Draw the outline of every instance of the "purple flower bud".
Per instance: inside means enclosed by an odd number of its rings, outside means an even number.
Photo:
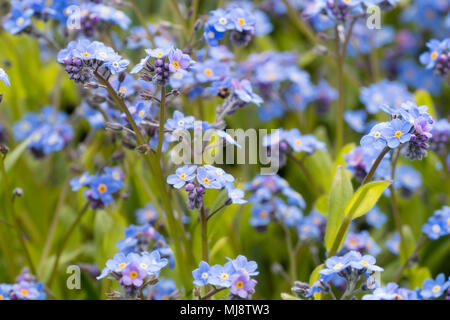
[[[155,66],[158,67],[162,67],[164,65],[164,61],[161,59],[156,59],[155,62]]]
[[[205,189],[203,187],[199,186],[196,188],[196,190],[197,194],[201,195],[205,194]]]
[[[195,189],[195,185],[191,183],[188,183],[185,188],[186,191],[191,192]]]

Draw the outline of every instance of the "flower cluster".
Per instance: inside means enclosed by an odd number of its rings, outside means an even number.
[[[78,41],[71,41],[66,48],[60,51],[57,58],[58,62],[66,66],[65,70],[68,74],[70,79],[75,81],[77,83],[88,83],[95,75],[104,71],[108,72],[113,75],[125,71],[127,66],[129,65],[129,60],[124,59],[111,48],[106,46],[102,43],[97,41],[92,42],[86,39]]]
[[[373,114],[377,113],[382,105],[387,105],[395,107],[400,107],[404,102],[413,100],[413,96],[408,90],[407,86],[400,82],[383,80],[366,87],[362,87],[360,91],[360,100],[365,106],[368,113]]]
[[[407,143],[405,153],[406,156],[412,160],[420,160],[427,155],[427,151],[430,147],[428,141],[432,136],[431,131],[433,127],[434,120],[427,111],[427,106],[418,106],[408,100],[399,107],[393,107],[386,105],[379,106],[383,111],[390,115],[392,120],[389,122],[378,123],[371,129],[369,134],[364,136],[361,140],[361,146],[366,149],[373,148],[380,150],[387,146],[392,150],[402,145]]]
[[[424,53],[420,56],[420,60],[422,64],[426,66],[427,69],[433,69],[435,73],[440,76],[445,76],[449,73],[450,69],[450,38],[441,41],[434,39],[430,40],[427,44],[429,51]]]
[[[358,233],[354,232],[349,232],[344,242],[344,249],[351,251],[357,251],[361,253],[367,253],[373,256],[377,256],[381,251],[380,247],[377,244],[370,236],[368,231],[364,230]]]
[[[195,285],[201,287],[207,285],[212,285],[221,288],[230,288],[230,299],[251,299],[251,295],[255,292],[255,287],[258,282],[250,277],[260,274],[257,270],[257,263],[253,261],[248,261],[245,256],[240,255],[235,259],[226,258],[229,260],[225,265],[217,265],[211,266],[205,261],[200,262],[199,268],[194,270],[192,273]]]
[[[446,119],[442,119],[434,122],[433,128],[431,132],[432,136],[430,143],[430,149],[439,154],[445,154],[448,149],[448,145],[450,141],[450,122]]]
[[[35,277],[31,274],[28,268],[24,268],[21,273],[16,279],[17,283],[15,284],[0,284],[0,300],[46,300],[46,294],[44,291],[44,287],[43,283],[37,281]]]
[[[73,191],[77,191],[84,187],[88,188],[84,194],[85,198],[89,201],[92,208],[95,209],[101,209],[114,200],[114,196],[123,188],[124,184],[123,180],[124,176],[120,168],[111,168],[105,167],[102,174],[91,175],[87,172],[80,176],[71,180],[70,184]]]
[[[422,289],[418,288],[412,290],[404,288],[399,287],[399,285],[393,282],[386,284],[386,286],[379,287],[374,290],[372,294],[363,295],[362,300],[428,300],[437,299],[441,297],[447,290],[450,286],[450,280],[446,280],[445,276],[442,272],[434,279],[430,278],[425,280],[422,285]]]
[[[446,235],[450,234],[450,207],[445,205],[442,209],[435,211],[434,215],[429,218],[427,222],[422,228],[423,233],[425,233],[430,239],[435,240]]]
[[[126,254],[133,253],[140,253],[150,251],[157,251],[161,257],[168,259],[170,268],[174,268],[175,262],[172,251],[165,239],[163,235],[158,232],[152,225],[146,223],[138,226],[132,224],[124,230],[125,235],[124,239],[117,242],[116,245],[120,253]]]
[[[11,10],[6,17],[3,23],[3,28],[12,34],[31,31],[32,25],[32,17],[46,21],[50,19],[61,23],[61,25],[70,30],[79,30],[86,36],[90,37],[94,36],[96,30],[103,30],[110,25],[118,25],[123,29],[127,29],[131,23],[130,18],[123,12],[110,5],[99,3],[101,1],[81,0],[62,0],[54,1],[32,0],[15,0],[11,2]],[[73,6],[77,6],[76,10]]]
[[[204,33],[204,38],[206,42],[212,46],[217,46],[220,40],[225,37],[226,32],[230,32],[230,39],[233,44],[237,46],[246,46],[250,41],[255,32],[256,19],[252,12],[249,11],[248,8],[242,8],[236,5],[232,4],[229,8],[225,9],[220,8],[211,12],[205,24]]]
[[[245,188],[252,193],[249,201],[254,205],[251,210],[252,216],[249,223],[259,231],[265,231],[269,223],[273,221],[283,224],[287,226],[296,228],[300,239],[304,240],[313,239],[318,239],[322,235],[325,222],[325,218],[319,213],[314,211],[309,216],[304,216],[302,211],[307,206],[302,196],[290,187],[286,181],[277,175],[259,175],[251,182],[246,184]]]
[[[312,134],[306,134],[302,135],[298,129],[285,130],[280,128],[272,131],[273,133],[264,137],[262,145],[268,148],[270,155],[277,155],[281,165],[286,164],[286,155],[293,153],[304,153],[309,155],[313,154],[317,150],[326,151],[326,144],[320,141]]]
[[[156,283],[160,272],[168,263],[167,259],[161,257],[158,251],[153,251],[152,253],[144,252],[140,254],[136,253],[130,253],[127,255],[120,253],[116,254],[113,259],[111,259],[106,262],[106,266],[102,271],[101,275],[97,279],[99,280],[109,276],[120,282],[124,289],[124,298],[136,298],[140,290],[144,289],[147,286]]]
[[[207,189],[224,189],[227,191],[228,197],[226,204],[243,204],[247,202],[243,199],[244,193],[241,189],[235,188],[233,183],[235,179],[233,176],[227,173],[223,169],[208,165],[199,167],[194,165],[187,165],[177,168],[175,174],[169,175],[166,182],[177,189],[184,188],[188,193],[188,206],[191,210],[195,208],[200,209],[203,205],[204,196]]]
[[[52,106],[47,106],[43,108],[39,114],[30,112],[26,114],[23,118],[14,125],[13,130],[15,139],[19,141],[28,140],[28,147],[35,157],[42,157],[51,153],[62,150],[73,138],[73,128],[68,122],[68,118],[66,113],[57,110]]]
[[[375,264],[376,261],[374,257],[370,255],[366,255],[362,256],[358,251],[350,251],[342,256],[335,256],[328,258],[325,262],[325,267],[319,271],[320,277],[311,287],[307,286],[297,286],[293,288],[293,292],[299,296],[305,298],[311,298],[315,294],[320,292],[334,294],[330,286],[331,280],[336,277],[342,278],[346,282],[345,290],[340,299],[350,298],[355,295],[357,291],[371,291],[376,288],[377,284],[371,275],[376,272],[380,272],[384,270]]]
[[[171,73],[175,78],[184,76],[184,74],[188,72],[194,63],[190,57],[190,56],[184,53],[180,49],[176,49],[173,47],[169,47],[167,48],[147,49],[146,52],[147,56],[140,61],[131,71],[132,74],[138,73],[144,71],[141,76],[143,80],[151,81],[160,86],[166,86],[169,82]]]

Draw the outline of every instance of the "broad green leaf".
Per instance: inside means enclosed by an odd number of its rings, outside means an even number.
[[[314,208],[325,216],[327,216],[328,212],[328,203],[329,199],[328,195],[322,195],[317,199],[315,203]]]
[[[369,211],[377,202],[386,188],[393,182],[390,181],[377,181],[366,184],[358,189],[348,202],[345,208],[345,216],[350,216],[354,219],[359,217],[363,215]]]
[[[328,219],[326,231],[325,236],[325,247],[330,250],[336,237],[338,230],[342,223],[344,219],[344,210],[348,201],[352,197],[353,191],[352,183],[347,175],[343,166],[338,166],[336,172],[332,185],[330,192],[328,206]]]
[[[330,179],[332,168],[332,160],[329,154],[325,152],[319,150],[310,155],[305,160],[305,165],[310,173],[315,182],[322,186],[322,188],[328,192],[330,187]]]
[[[436,118],[436,113],[432,97],[431,96],[428,91],[421,89],[419,89],[414,93],[414,97],[417,105],[420,106],[424,105],[428,106],[428,112],[432,117]]]

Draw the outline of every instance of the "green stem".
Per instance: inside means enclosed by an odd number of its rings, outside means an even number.
[[[202,253],[202,258],[205,262],[209,263],[208,241],[207,229],[208,217],[204,206],[202,206],[200,210],[201,233]]]
[[[344,58],[343,53],[341,53],[339,36],[338,32],[338,28],[336,24],[335,30],[335,34],[336,48],[335,47],[337,58],[337,65],[338,87],[338,100],[336,120],[336,134],[337,142],[336,149],[338,153],[342,149],[344,137],[344,121],[343,116],[345,107],[344,106],[344,75],[343,70]]]
[[[47,282],[47,286],[50,287],[56,275],[56,274],[58,267],[60,258],[65,247],[70,237],[74,231],[81,221],[84,215],[88,210],[90,205],[89,201],[87,201],[83,207],[81,209],[78,214],[76,218],[69,229],[66,233],[58,249],[51,273],[48,281]]]
[[[187,28],[186,22],[180,9],[176,0],[170,0],[172,7],[175,12],[180,23],[182,24],[183,28],[186,32],[188,31]]]
[[[390,150],[390,148],[389,147],[385,147],[375,161],[371,168],[369,172],[366,176],[362,182],[361,186],[362,186],[369,182],[372,178],[381,161],[382,161],[384,157]]]

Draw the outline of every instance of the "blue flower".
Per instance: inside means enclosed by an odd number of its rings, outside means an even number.
[[[253,207],[251,210],[252,216],[250,220],[250,225],[257,228],[257,227],[261,227],[266,226],[269,224],[270,220],[270,214],[273,210],[272,205],[268,204],[261,204],[263,205]]]
[[[5,71],[1,68],[0,69],[0,81],[2,81],[6,84],[5,85],[9,87],[10,85],[10,81],[8,76]]]
[[[137,219],[138,223],[141,224],[153,223],[158,217],[158,213],[152,203],[148,203],[144,208],[136,210],[135,214]]]
[[[400,254],[399,253],[400,245],[400,235],[397,231],[392,237],[385,242],[385,247],[392,253],[396,255]]]
[[[120,57],[116,60],[110,61],[104,64],[104,67],[108,68],[112,75],[113,74],[114,75],[121,72],[125,71],[130,62],[129,60],[123,59],[121,59]]]
[[[220,189],[223,187],[222,183],[218,181],[219,175],[215,172],[209,171],[204,167],[199,167],[197,170],[197,177],[196,175],[197,180],[204,188],[209,189]]]
[[[193,283],[197,286],[203,286],[208,284],[211,276],[211,272],[210,269],[209,264],[204,261],[200,261],[199,268],[192,271],[192,275],[194,279]]]
[[[207,43],[212,46],[218,46],[219,44],[219,40],[223,39],[225,35],[225,32],[221,32],[217,31],[213,25],[208,23],[205,24],[204,33],[204,38]]]
[[[426,279],[423,284],[423,288],[420,292],[421,296],[425,299],[439,298],[450,286],[450,281],[446,281],[446,276],[442,273],[437,276],[435,280],[433,279]]]
[[[106,265],[106,266],[102,271],[100,275],[95,279],[99,280],[102,279],[108,276],[111,272],[115,272],[119,273],[120,272],[128,265],[129,261],[124,253],[118,253],[111,259],[107,260]]]
[[[17,1],[13,1],[11,11],[6,17],[6,19],[3,24],[3,28],[9,32],[14,35],[19,33],[28,27],[32,25],[32,21],[31,19],[34,13],[33,9],[29,8],[26,3]]]
[[[210,272],[210,278],[208,282],[209,284],[221,287],[227,288],[231,287],[232,282],[231,279],[234,272],[235,271],[233,266],[231,262],[227,262],[224,266],[219,265],[215,265],[211,267]]]
[[[398,165],[396,173],[396,178],[394,182],[394,187],[399,188],[404,188],[410,191],[413,191],[418,188],[422,185],[422,178],[420,173],[409,166],[405,165]]]
[[[175,174],[170,175],[167,179],[167,183],[174,186],[174,188],[178,189],[182,188],[185,184],[194,180],[196,176],[194,173],[197,169],[197,166],[193,165],[193,166],[186,165],[177,169]]]
[[[386,223],[387,219],[386,215],[376,206],[375,205],[366,215],[366,220],[369,225],[375,228],[379,228],[383,226]]]
[[[0,283],[0,301],[3,300],[10,300],[10,294],[12,289],[12,285],[6,284],[4,284]]]
[[[159,278],[159,279],[158,283],[151,287],[152,297],[153,300],[169,300],[170,296],[176,293],[177,289],[175,281],[171,279],[165,279]]]
[[[46,295],[44,291],[44,286],[42,283],[23,281],[12,286],[12,290],[10,296],[12,300],[46,300]]]
[[[383,138],[382,132],[389,124],[388,122],[385,122],[377,124],[370,130],[369,134],[365,135],[361,140],[360,143],[363,148],[369,149],[373,148],[377,150],[381,150],[386,146],[387,142],[385,138],[384,136]]]
[[[436,62],[439,57],[443,51],[448,46],[447,41],[441,41],[434,39],[432,39],[426,44],[430,51],[428,52],[423,53],[420,57],[420,62],[424,65],[426,65],[426,68],[429,69],[433,68],[436,64]]]
[[[165,125],[165,127],[169,129],[170,130],[185,130],[192,129],[194,128],[194,124],[195,118],[192,116],[183,116],[185,115],[178,110],[174,112],[173,117],[172,119],[168,119]]]
[[[208,19],[208,24],[209,24],[214,27],[214,29],[218,32],[226,32],[227,30],[231,30],[235,28],[234,21],[232,16],[230,10],[224,10],[220,8],[218,9],[210,12],[210,16]]]
[[[359,110],[351,111],[353,110],[349,110],[344,113],[344,118],[351,128],[355,130],[356,132],[361,133],[365,131],[366,125],[365,123],[367,119],[367,115],[365,111],[363,110]]]
[[[393,119],[388,126],[382,129],[382,135],[386,138],[388,146],[392,149],[396,148],[401,144],[408,142],[411,138],[411,134],[409,132],[412,126],[410,122],[398,119]]]
[[[263,99],[259,96],[257,94],[253,93],[252,87],[250,81],[249,81],[245,79],[241,81],[237,79],[232,79],[233,93],[235,93],[238,97],[238,98],[244,102],[248,103],[252,103],[257,105],[259,106],[262,102],[263,104]]]
[[[256,262],[254,261],[248,261],[246,257],[242,255],[239,255],[234,259],[227,258],[231,263],[236,273],[241,273],[250,276],[255,276],[259,274],[257,270],[258,266]]]
[[[422,232],[426,234],[430,239],[435,240],[443,236],[450,234],[450,206],[445,206],[440,210],[436,210],[433,216],[430,217],[427,222],[422,228]]]
[[[70,182],[71,188],[72,186],[72,191],[77,191],[81,189],[83,187],[89,184],[91,176],[90,175],[88,172],[84,172],[80,177],[73,178]]]
[[[204,168],[210,173],[215,176],[215,180],[221,184],[223,188],[224,187],[230,183],[234,182],[235,178],[231,175],[225,172],[223,169],[219,168],[210,165],[206,165],[202,167]]]
[[[229,199],[230,199],[233,204],[244,204],[248,202],[247,200],[243,199],[245,195],[244,191],[238,188],[236,188],[231,184],[226,187],[227,194]]]
[[[250,12],[241,8],[233,8],[230,12],[229,14],[234,24],[235,31],[236,30],[240,32],[247,31],[254,31],[256,20],[253,14]]]

